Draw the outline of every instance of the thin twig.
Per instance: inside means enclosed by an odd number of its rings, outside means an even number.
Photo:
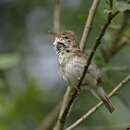
[[[60,0],[54,0],[54,26],[53,24],[54,28],[54,32],[59,32],[60,28],[60,11],[61,13],[60,8]]]
[[[64,130],[73,130],[75,128],[84,121],[88,119],[89,115],[90,116],[96,111],[103,105],[103,103],[101,100],[98,104],[93,107],[86,113],[82,116],[74,123],[69,127],[66,129]],[[129,80],[130,82],[130,74],[125,78],[111,91],[108,96],[109,98],[113,96],[117,93],[117,90],[118,92],[120,88],[121,89]]]
[[[90,32],[91,32],[94,20],[97,8],[99,4],[100,0],[93,0],[92,6],[91,7],[89,11],[88,18],[87,18],[83,33],[80,43],[80,46],[81,50],[85,50],[84,49],[86,45],[85,43],[87,42]]]

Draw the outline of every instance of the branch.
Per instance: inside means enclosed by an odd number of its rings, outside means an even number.
[[[80,117],[82,118],[80,118],[74,123],[69,127],[65,130],[73,130],[75,128],[84,121],[88,119],[89,115],[90,116],[100,108],[103,104],[103,103],[101,100],[98,104],[93,107],[86,113],[82,116]],[[120,88],[121,89],[129,80],[130,82],[130,74],[125,78],[111,91],[108,96],[109,98],[113,96],[117,93],[117,90],[118,92]]]
[[[54,32],[59,32],[60,28],[60,11],[61,13],[60,8],[60,0],[54,0],[54,26],[53,24],[54,28]]]
[[[94,20],[97,8],[99,4],[100,0],[94,0],[91,7],[89,11],[88,17],[85,25],[82,37],[80,42],[80,46],[81,50],[84,50],[85,46],[85,42],[87,42],[90,32],[91,32]]]

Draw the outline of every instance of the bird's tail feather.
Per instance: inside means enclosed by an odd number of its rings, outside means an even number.
[[[108,97],[104,90],[103,89],[103,88],[98,86],[96,90],[95,89],[93,93],[95,93],[94,96],[96,93],[96,97],[99,97],[101,99],[105,106],[109,111],[110,112],[112,113],[115,109],[111,101]]]

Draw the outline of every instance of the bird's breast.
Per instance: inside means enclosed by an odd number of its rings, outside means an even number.
[[[85,65],[86,65],[86,59],[83,57],[76,56],[72,57],[68,60],[63,59],[62,63],[64,60],[64,64],[61,64],[62,76],[63,74],[64,79],[65,79],[74,86],[75,84],[76,86],[78,82],[83,73]],[[95,65],[91,64],[89,67],[87,73],[86,71],[86,75],[84,79],[83,84],[85,83],[86,84],[90,84],[88,85],[95,86],[97,83],[97,79],[99,78],[99,74],[98,70]]]
[[[77,57],[72,57],[67,61],[66,59],[66,63],[65,63],[63,67],[62,65],[62,71],[64,75],[64,78],[65,76],[67,80],[72,84],[78,83],[77,82],[81,76],[85,65],[85,61],[81,58],[81,59]]]

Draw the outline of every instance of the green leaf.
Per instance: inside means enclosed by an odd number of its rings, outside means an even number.
[[[130,10],[130,3],[127,2],[129,1],[123,0],[116,0],[116,1],[115,5],[118,10],[122,12],[127,11],[125,10]]]

